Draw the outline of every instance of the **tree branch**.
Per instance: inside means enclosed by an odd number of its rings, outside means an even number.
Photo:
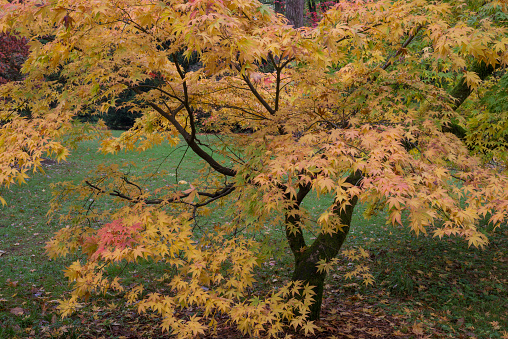
[[[172,54],[173,61],[176,67],[178,73],[183,81],[182,86],[183,86],[184,94],[184,99],[183,104],[184,104],[188,114],[191,128],[191,131],[190,140],[193,141],[195,137],[196,133],[195,123],[193,114],[193,110],[190,105],[190,100],[189,98],[187,84],[185,80],[185,74],[182,70],[178,61],[177,57],[175,53]]]
[[[305,185],[300,185],[296,197],[292,198],[289,193],[285,195],[286,199],[293,200],[294,203],[290,210],[286,214],[285,220],[286,224],[285,229],[286,233],[286,237],[290,246],[292,252],[295,258],[299,258],[301,254],[306,247],[306,243],[303,235],[303,231],[300,225],[301,219],[300,215],[298,213],[301,204],[303,200],[310,191],[313,186],[309,183]]]
[[[150,205],[168,203],[179,203],[184,198],[188,197],[192,192],[183,193],[179,191],[177,196],[169,199],[144,199],[137,197],[132,197],[116,190],[112,190],[114,191],[107,193],[111,196],[118,197],[129,201],[135,203],[139,203],[141,202]],[[211,198],[202,203],[192,204],[189,204],[196,207],[201,207],[207,205],[212,202],[216,200],[226,196],[233,192],[237,188],[232,184],[227,184],[222,189],[218,190],[213,193],[205,192],[195,192],[200,196]],[[104,194],[108,192],[95,185],[86,180],[85,183],[94,190]],[[127,182],[126,178],[122,178]],[[138,188],[140,187],[134,184]]]
[[[248,76],[244,74],[241,74],[242,79],[243,79],[249,88],[252,93],[270,114],[273,115],[275,114],[275,110],[270,106],[253,85]],[[236,64],[236,69],[241,73],[241,69],[238,64],[237,66]]]
[[[468,86],[464,76],[462,76],[456,86],[451,90],[450,94],[455,100],[454,104],[453,109],[456,110],[460,107],[465,100],[469,97],[472,92],[471,88]],[[476,62],[472,65],[471,70],[477,73],[481,80],[484,80],[488,77],[493,74],[495,68],[483,62]],[[465,140],[467,132],[463,127],[455,123],[450,122],[446,125],[442,125],[442,132],[447,133],[451,133],[453,134],[463,141]]]
[[[381,68],[381,69],[386,70],[392,63],[392,59],[396,57],[401,54],[406,47],[410,44],[419,32],[423,26],[419,25],[416,29],[414,33],[410,35],[394,55],[390,56],[385,63]]]
[[[278,111],[279,107],[280,93],[281,87],[280,89],[281,77],[281,72],[284,67],[288,65],[287,64],[293,60],[293,58],[290,58],[283,63],[283,64],[279,66],[275,61],[271,53],[270,52],[269,57],[276,70],[276,87],[275,106],[274,111]]]
[[[229,176],[236,176],[236,171],[230,168],[224,166],[220,164],[201,148],[198,145],[195,140],[176,119],[176,114],[186,106],[183,103],[171,112],[170,114],[154,103],[150,101],[144,101],[151,107],[168,120],[177,130],[182,136],[191,149],[201,158],[209,164],[213,168],[218,172],[224,175]],[[136,88],[133,89],[140,95],[140,90]]]

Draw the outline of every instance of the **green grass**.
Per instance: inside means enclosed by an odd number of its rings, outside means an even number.
[[[360,288],[360,292],[368,297],[374,302],[380,302],[383,297],[388,301],[384,307],[389,312],[403,312],[414,321],[423,321],[427,324],[432,324],[436,335],[441,334],[456,338],[460,334],[467,337],[475,335],[479,338],[498,338],[508,327],[507,276],[508,268],[507,255],[508,241],[506,229],[491,232],[490,245],[484,249],[468,248],[465,240],[452,238],[440,240],[430,237],[422,237],[416,238],[406,230],[392,230],[390,226],[373,230],[369,227],[362,227],[355,238],[350,241],[349,246],[365,244],[371,254],[371,267],[376,280],[375,288]]]
[[[344,281],[344,273],[355,265],[341,256],[341,264],[328,276],[324,306],[324,315],[340,307],[361,307],[366,315],[373,308],[381,318],[397,319],[396,328],[403,338],[417,337],[414,326],[421,324],[424,333],[432,337],[467,338],[501,338],[508,329],[507,279],[508,265],[508,234],[506,228],[493,231],[486,227],[491,243],[486,249],[469,248],[463,240],[452,238],[440,240],[427,236],[416,237],[404,228],[386,226],[382,215],[364,220],[361,205],[356,212],[345,248],[356,248],[360,246],[369,251],[371,255],[367,262],[376,281],[374,286],[364,287],[360,280]],[[80,182],[98,164],[134,162],[140,166],[125,166],[121,169],[134,175],[165,170],[172,174],[179,167],[178,174],[145,182],[147,189],[182,180],[193,181],[202,165],[199,159],[183,147],[177,149],[162,145],[143,153],[129,152],[114,156],[97,153],[97,142],[82,142],[65,163],[44,164],[45,173],[36,173],[26,184],[3,189],[2,194],[10,204],[0,208],[0,250],[7,252],[0,257],[0,338],[53,338],[102,337],[109,338],[132,337],[137,333],[148,333],[155,337],[160,335],[155,318],[137,316],[132,309],[124,308],[114,295],[107,295],[102,299],[90,299],[79,313],[62,320],[55,311],[56,300],[68,293],[69,287],[61,271],[77,257],[49,260],[44,253],[44,245],[61,226],[54,221],[46,223],[46,214],[51,197],[50,184],[62,181]],[[289,279],[293,263],[288,249],[284,244],[284,233],[279,225],[265,226],[258,236],[272,245],[271,257],[258,270],[258,290],[263,290]],[[133,280],[141,278],[152,282],[153,289],[160,289],[155,280],[166,269],[161,263],[143,262],[138,265],[128,266],[124,273]],[[315,215],[326,207],[326,197],[320,200],[315,195],[306,200],[306,207]],[[222,214],[218,212],[210,216],[210,222],[221,220]],[[185,153],[185,160],[179,165],[180,160]],[[309,241],[313,235],[307,234]]]
[[[46,213],[52,196],[50,184],[65,181],[81,182],[98,164],[105,164],[133,162],[153,165],[147,168],[129,166],[122,169],[132,175],[137,175],[155,168],[159,170],[165,169],[174,173],[177,166],[181,175],[169,177],[173,181],[183,180],[192,181],[196,174],[195,170],[201,166],[199,159],[190,152],[185,152],[185,148],[174,149],[167,146],[160,146],[142,153],[133,152],[121,153],[115,156],[97,153],[97,142],[89,141],[80,144],[66,162],[59,163],[49,162],[43,165],[44,173],[36,173],[23,185],[3,188],[2,195],[8,201],[8,205],[0,208],[0,250],[6,252],[0,258],[0,338],[6,338],[30,336],[35,330],[35,335],[55,333],[56,338],[62,334],[58,331],[64,326],[76,325],[76,319],[66,319],[62,321],[55,313],[56,300],[69,290],[69,286],[62,272],[77,256],[70,256],[64,259],[50,260],[45,254],[44,245],[61,226],[54,221],[47,223]],[[144,265],[144,270],[154,273],[155,266],[151,263]],[[11,311],[17,308],[23,308],[23,315],[15,315]],[[168,160],[167,156],[171,151],[175,151]],[[185,154],[185,160],[179,165],[180,160]]]

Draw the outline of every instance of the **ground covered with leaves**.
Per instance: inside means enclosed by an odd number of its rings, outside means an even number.
[[[469,248],[463,240],[451,238],[441,242],[429,236],[416,237],[406,229],[388,226],[378,227],[384,223],[382,214],[367,220],[357,212],[344,249],[355,249],[361,246],[371,255],[366,262],[375,278],[374,286],[364,286],[360,280],[346,280],[343,276],[358,264],[342,256],[339,263],[328,277],[319,329],[312,338],[508,338],[507,272],[508,268],[508,232],[501,227],[494,231],[485,226],[483,231],[489,235],[490,245],[483,249]],[[79,312],[63,320],[56,310],[57,301],[70,291],[62,270],[77,258],[73,256],[53,261],[45,255],[44,245],[61,226],[54,221],[48,224],[45,216],[51,196],[50,184],[61,181],[80,181],[94,165],[112,162],[114,158],[95,153],[96,143],[84,141],[64,164],[48,161],[43,164],[45,173],[36,174],[26,185],[9,187],[2,193],[10,203],[0,209],[0,338],[163,338],[169,335],[161,332],[159,318],[151,313],[140,315],[116,295],[108,294],[100,300],[92,298],[85,302]],[[132,174],[163,167],[174,174],[170,179],[191,181],[201,163],[182,148],[177,150],[168,158],[169,148],[161,146],[150,150],[150,154],[125,153],[120,156],[122,162],[149,164],[146,169],[127,164],[125,170]],[[271,258],[260,265],[253,294],[261,294],[269,287],[281,284],[290,278],[292,261],[289,249],[280,246],[284,243],[282,228],[266,227],[260,236],[272,244]],[[138,277],[149,283],[148,290],[162,292],[166,287],[158,280],[166,269],[158,263],[143,262],[139,265],[126,267],[123,275],[134,282]],[[213,333],[206,334],[207,338],[246,338],[225,318],[220,318]],[[188,157],[187,161],[174,173],[182,156]],[[209,222],[220,222],[222,215],[212,215]],[[189,317],[195,313],[193,309],[187,309],[181,317]],[[320,210],[320,201],[316,199],[310,209]],[[289,330],[286,334],[294,338],[305,337]],[[154,187],[164,182],[153,182]]]

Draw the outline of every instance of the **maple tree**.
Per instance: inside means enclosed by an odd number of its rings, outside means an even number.
[[[117,166],[97,168],[96,175],[79,184],[62,183],[49,212],[56,217],[63,199],[82,201],[58,218],[65,226],[46,247],[52,258],[80,251],[84,257],[70,266],[65,275],[75,284],[70,298],[61,301],[59,308],[64,316],[80,308],[80,301],[94,293],[117,291],[141,313],[151,310],[162,316],[162,328],[183,337],[199,335],[214,327],[216,314],[225,314],[243,333],[276,335],[288,325],[312,333],[320,311],[325,278],[347,236],[357,203],[366,206],[365,217],[384,210],[389,224],[409,226],[416,235],[430,233],[437,237],[460,236],[474,246],[487,246],[488,238],[477,222],[488,214],[495,228],[506,221],[508,208],[508,177],[475,157],[450,127],[464,118],[456,112],[457,103],[442,84],[467,86],[467,92],[487,86],[472,66],[479,62],[494,69],[506,66],[508,38],[505,30],[487,17],[473,24],[467,19],[480,10],[506,11],[506,1],[492,1],[480,6],[467,6],[463,1],[359,1],[338,3],[312,28],[295,29],[286,19],[254,0],[170,0],[159,2],[144,0],[88,1],[84,0],[5,2],[0,27],[29,38],[30,54],[23,68],[27,78],[0,86],[0,94],[4,99],[0,118],[8,122],[0,127],[0,185],[25,181],[28,171],[40,169],[41,157],[49,155],[61,160],[69,153],[64,141],[100,136],[102,152],[142,151],[160,143],[185,144],[205,163],[201,177],[190,185],[183,181],[148,192],[137,177],[130,177]],[[262,297],[251,290],[255,280],[255,268],[264,259],[264,244],[252,236],[267,226],[282,228],[295,261],[292,281]],[[175,272],[161,277],[172,293],[145,293],[143,284],[125,285],[107,269],[121,263],[135,263],[142,259],[165,262]],[[82,127],[73,118],[92,105],[104,113],[116,106],[143,113],[133,127],[115,139],[102,130],[103,125]],[[194,223],[216,209],[227,205],[229,222],[209,225],[197,235],[193,230]],[[208,144],[199,134],[197,119],[201,112],[209,113],[205,126],[220,135],[218,148]],[[305,206],[305,199],[329,199],[329,206],[314,219]],[[347,275],[374,283],[366,267],[361,265]],[[111,196],[119,206],[116,210],[93,208]],[[192,316],[179,319],[177,311],[189,307],[199,310]],[[125,91],[136,91],[135,101],[127,102],[117,100]],[[345,253],[352,259],[369,256],[363,249]],[[29,108],[32,119],[24,119],[18,112]],[[188,59],[198,58],[200,67],[189,67]],[[234,133],[238,126],[253,133]],[[262,65],[269,65],[273,71],[264,73]],[[157,77],[155,85],[146,82]],[[314,234],[313,242],[305,235]]]

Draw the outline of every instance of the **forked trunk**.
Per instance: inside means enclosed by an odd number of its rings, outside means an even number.
[[[308,284],[314,287],[315,294],[313,303],[310,308],[310,320],[315,320],[319,319],[323,295],[324,281],[326,277],[326,271],[318,272],[317,264],[321,260],[329,261],[336,257],[341,247],[344,242],[349,231],[352,215],[358,198],[354,197],[346,208],[341,211],[338,207],[334,209],[335,214],[340,220],[341,225],[343,225],[342,230],[330,235],[330,234],[321,233],[310,247],[300,252],[295,253],[295,267],[292,278],[293,281],[302,281],[304,285]]]
[[[341,209],[338,203],[334,205],[332,209],[334,218],[341,225],[340,230],[333,234],[325,233],[320,233],[317,238],[310,247],[307,247],[303,234],[301,217],[298,212],[300,205],[312,188],[311,183],[299,186],[297,196],[292,198],[289,194],[285,195],[288,200],[292,200],[294,204],[288,210],[286,216],[286,237],[291,250],[295,258],[295,267],[292,278],[293,281],[302,281],[304,286],[307,284],[314,287],[315,294],[313,303],[310,308],[309,320],[314,320],[319,319],[323,295],[324,281],[327,273],[318,271],[317,263],[321,260],[329,261],[336,257],[348,234],[354,209],[359,198],[355,196],[349,200],[349,204],[345,208]],[[361,182],[362,173],[358,171],[349,176],[346,180],[347,183],[356,186]]]

